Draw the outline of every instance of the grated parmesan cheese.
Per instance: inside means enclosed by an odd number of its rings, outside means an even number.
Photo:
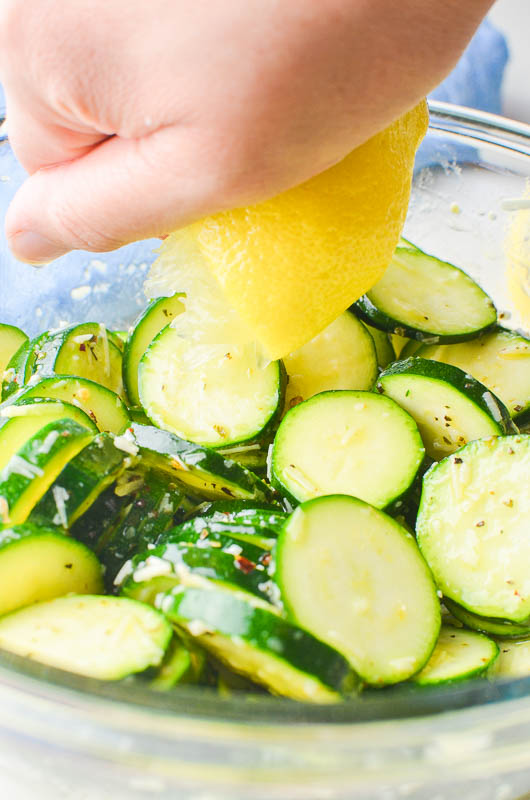
[[[125,434],[119,435],[114,437],[114,446],[118,449],[131,455],[135,456],[139,453],[139,448],[131,435],[128,430]]]
[[[68,522],[65,503],[69,497],[69,493],[65,488],[55,484],[52,488],[52,492],[57,510],[57,514],[53,518],[53,524],[61,524],[63,528],[68,528]]]

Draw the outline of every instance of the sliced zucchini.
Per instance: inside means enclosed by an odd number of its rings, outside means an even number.
[[[271,461],[271,482],[293,501],[304,501],[318,496],[337,493],[354,495],[380,508],[386,506],[405,492],[412,483],[424,456],[423,444],[414,420],[395,403],[389,399],[369,392],[355,391],[335,391],[321,393],[291,409],[284,418],[275,437]]]
[[[196,496],[208,499],[227,499],[254,500],[260,502],[273,500],[274,494],[267,484],[251,472],[235,462],[223,457],[213,450],[186,441],[169,432],[150,426],[133,423],[130,428],[132,440],[142,461],[148,466],[160,469],[167,473],[190,493]]]
[[[422,437],[427,455],[434,460],[439,460],[454,452],[468,442],[479,438],[516,432],[506,407],[488,388],[457,367],[414,357],[393,364],[379,376],[376,386],[378,392],[391,398],[403,408],[415,419]]]
[[[357,389],[366,390],[371,388],[377,376],[377,359],[374,341],[364,325],[350,312],[346,311],[329,325],[319,334],[296,351],[284,358],[284,364],[289,377],[285,397],[285,406],[286,410],[322,391],[338,389]]]
[[[440,608],[433,579],[411,535],[389,516],[354,497],[337,495],[319,498],[300,505],[287,521],[279,537],[275,554],[276,564],[275,578],[290,619],[343,654],[363,680],[372,685],[381,686],[406,680],[425,665],[436,643],[440,627]]]
[[[5,369],[14,355],[24,343],[29,341],[28,337],[22,330],[15,326],[3,323],[0,323],[0,378],[3,374]]]
[[[267,467],[267,456],[270,443],[269,439],[265,438],[257,442],[244,443],[228,447],[216,448],[216,452],[240,464],[247,469],[252,471],[261,476],[265,476]]]
[[[157,335],[140,361],[138,387],[141,403],[148,417],[158,426],[170,431],[187,440],[213,447],[221,447],[249,441],[271,438],[282,410],[286,378],[281,362],[271,362],[265,368],[257,365],[255,354],[227,346],[227,352],[220,357],[204,356],[204,345],[197,345],[191,337],[186,339],[169,324]]]
[[[196,509],[196,515],[206,520],[207,524],[216,523],[248,527],[250,533],[268,537],[276,537],[288,514],[279,508],[271,505],[258,506],[254,503],[238,501],[217,501],[210,503],[204,503]]]
[[[9,398],[10,403],[14,400],[41,397],[53,398],[73,403],[87,413],[100,430],[113,433],[120,434],[127,428],[130,422],[127,410],[123,402],[116,393],[92,380],[72,375],[63,375],[59,377],[48,377],[32,382],[14,397]]]
[[[44,333],[33,339],[23,342],[11,358],[3,374],[2,391],[2,401],[6,400],[9,396],[24,386],[31,376],[35,363],[39,344],[46,339],[48,333]]]
[[[483,384],[504,403],[516,423],[530,416],[530,341],[513,331],[503,330],[495,330],[469,342],[449,345],[421,345],[416,354],[420,357],[454,365],[472,376]]]
[[[499,657],[494,663],[490,673],[491,676],[497,678],[520,678],[530,676],[530,641],[526,640],[518,641],[499,639],[497,641],[499,649]]]
[[[93,553],[80,543],[66,536],[57,529],[47,528],[27,523],[6,528],[0,531],[0,616],[19,608],[73,592],[82,593],[100,593],[103,589],[101,565]]]
[[[25,424],[20,423],[20,430],[37,430],[45,423],[54,419],[69,418],[96,434],[98,430],[91,418],[81,409],[73,404],[65,401],[41,397],[30,398],[13,396],[12,400],[0,408],[0,426],[3,427],[7,421],[16,419],[25,420]],[[15,426],[11,425],[13,432]]]
[[[125,506],[130,503],[130,497],[116,495],[114,489],[116,487],[112,486],[102,492],[90,507],[71,527],[70,532],[72,537],[85,544],[91,549],[95,551],[99,543],[110,537],[110,531],[118,525]]]
[[[416,526],[418,543],[444,595],[478,616],[498,618],[525,625],[530,622],[530,492],[530,435],[485,438],[472,442],[458,452],[432,467],[426,474]]]
[[[388,333],[380,330],[368,324],[363,323],[372,337],[376,352],[377,363],[379,367],[383,369],[395,359],[395,353]]]
[[[221,543],[214,540],[199,539],[194,542],[183,541],[179,531],[171,531],[158,545],[134,557],[117,576],[115,585],[120,586],[124,579],[131,575],[131,580],[139,583],[156,576],[162,576],[166,591],[182,582],[185,575],[196,575],[212,581],[238,588],[270,602],[279,595],[272,584],[268,564],[260,560],[253,561],[244,555],[254,549],[259,549],[260,557],[265,554],[263,550],[249,545],[245,548],[244,542],[235,544],[230,547],[214,546]]]
[[[173,526],[175,518],[185,502],[185,498],[174,483],[169,482],[165,474],[154,470],[142,471],[123,475],[126,482],[123,489],[118,485],[114,491],[126,491],[130,487],[138,487],[130,494],[126,495],[128,500],[115,524],[106,530],[95,546],[95,550],[105,567],[105,583],[109,590],[113,588],[114,578],[128,559],[152,545],[164,531]]]
[[[39,345],[37,349],[35,365],[33,371],[41,377],[52,375],[74,375],[91,380],[104,386],[119,395],[123,395],[122,370],[122,356],[120,348],[115,342],[112,333],[106,329],[104,325],[93,322],[87,322],[50,333]]]
[[[205,664],[205,653],[197,647],[190,648],[184,644],[178,636],[174,635],[162,661],[155,674],[149,681],[149,688],[158,691],[167,691],[179,684],[193,684],[198,683],[202,676]]]
[[[93,438],[92,432],[71,419],[62,418],[46,423],[42,419],[40,429],[25,439],[23,444],[16,449],[12,448],[17,439],[21,438],[19,430],[14,431],[15,423],[26,423],[26,419],[16,418],[0,428],[0,445],[6,443],[6,448],[0,456],[2,468],[0,474],[0,511],[3,523],[12,525],[24,522],[34,507],[57,477],[67,462],[76,456]]]
[[[354,310],[366,322],[377,328],[410,338],[430,343],[445,342],[458,342],[473,338],[496,322],[497,314],[492,300],[468,275],[453,265],[426,254],[419,249],[397,248],[390,264],[382,277],[372,289],[355,303]]]
[[[93,678],[108,680],[119,680],[130,674],[142,671],[161,662],[172,635],[171,627],[160,613],[150,607],[126,598],[86,595],[70,595],[34,605],[8,615],[0,620],[0,647],[48,665]]]
[[[250,594],[198,578],[190,575],[191,583],[175,586],[170,592],[154,594],[154,601],[173,624],[193,637],[194,641],[236,672],[267,687],[272,693],[310,702],[331,703],[339,701],[342,693],[354,688],[357,680],[345,658],[332,648],[278,615],[277,610]],[[126,591],[142,591],[141,585],[131,582],[124,587]]]
[[[493,640],[480,633],[450,626],[443,626],[433,653],[424,668],[411,679],[416,684],[422,686],[430,686],[457,682],[481,676],[493,665],[499,654],[499,648]]]
[[[444,597],[444,603],[453,617],[468,628],[484,633],[490,636],[510,638],[530,638],[530,625],[521,625],[498,618],[484,617],[474,614],[448,599]]]
[[[157,544],[174,541],[206,548],[219,548],[237,555],[241,555],[251,562],[260,562],[263,558],[263,563],[269,564],[270,554],[276,540],[276,536],[268,537],[262,533],[263,529],[253,527],[249,524],[225,521],[218,521],[212,518],[206,518],[196,517],[168,530],[158,538]]]
[[[125,453],[116,449],[112,437],[104,433],[100,433],[69,462],[65,466],[47,491],[31,512],[29,520],[39,524],[62,526],[66,530],[70,529],[76,520],[90,508],[99,496],[125,470]]]
[[[160,297],[150,302],[135,322],[132,330],[126,340],[123,358],[123,379],[130,402],[134,405],[140,405],[140,399],[138,391],[138,371],[140,360],[156,335],[178,314],[182,312],[185,308],[182,302],[182,294],[176,294],[170,297]]]

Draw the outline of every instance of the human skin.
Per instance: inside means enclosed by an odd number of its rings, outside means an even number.
[[[261,201],[326,169],[415,104],[451,70],[493,0],[231,0],[30,0],[2,0],[0,7],[0,76],[6,91],[9,134],[14,151],[30,175],[12,202],[5,224],[9,244],[17,259],[42,264],[74,248],[105,252],[137,239],[162,235],[210,213]]]

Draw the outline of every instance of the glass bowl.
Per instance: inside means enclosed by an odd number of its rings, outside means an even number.
[[[483,679],[440,689],[399,688],[367,693],[338,706],[311,706],[265,696],[223,698],[208,689],[181,688],[166,694],[152,692],[131,681],[107,684],[62,672],[0,652],[0,789],[8,800],[71,800],[278,800],[453,800],[515,800],[530,790],[530,678],[493,682]],[[491,293],[508,326],[524,327],[505,274],[506,246],[530,173],[530,127],[490,115],[432,102],[430,130],[419,153],[405,235],[421,247],[464,268]],[[126,327],[144,302],[140,287],[157,242],[137,243],[108,256],[74,253],[38,271],[13,261],[3,239],[0,246],[3,293],[0,298],[0,320],[21,325],[30,335],[59,323],[96,319],[116,329]],[[0,210],[3,214],[23,174],[11,153],[5,132],[0,147]]]

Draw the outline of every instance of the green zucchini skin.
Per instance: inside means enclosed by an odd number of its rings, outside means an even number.
[[[8,398],[8,403],[31,398],[46,398],[62,400],[73,403],[84,410],[101,431],[110,432],[120,434],[128,427],[130,420],[126,407],[122,400],[116,393],[94,381],[73,375],[61,375],[42,378],[26,386],[18,393]]]
[[[142,486],[131,495],[125,497],[127,501],[115,522],[110,528],[106,528],[96,545],[95,550],[105,568],[105,584],[108,591],[114,591],[114,579],[126,561],[150,546],[170,527],[184,515],[185,499],[177,487],[173,484],[168,483],[167,476],[154,470],[142,470],[139,474],[143,480]]]
[[[103,590],[102,572],[100,563],[92,552],[82,544],[64,535],[58,528],[38,526],[27,523],[5,527],[0,532],[0,616],[9,613],[18,608],[71,592],[98,593]]]
[[[31,417],[38,420],[40,415],[44,425],[47,418],[54,416],[58,418],[69,418],[86,428],[95,435],[98,431],[97,427],[89,415],[77,406],[67,401],[40,397],[28,398],[24,396],[19,398],[14,396],[6,404],[2,404],[0,411],[0,419],[3,419],[3,424],[7,424],[7,421],[17,419],[22,420]],[[24,407],[18,412],[19,407]]]
[[[45,525],[53,524],[69,530],[77,519],[89,509],[100,495],[125,469],[125,454],[115,447],[111,436],[101,432],[65,466],[54,482],[31,512],[29,521]],[[63,499],[62,514],[58,511],[58,495]]]
[[[258,563],[262,559],[267,564],[269,558],[265,558],[275,544],[276,537],[268,537],[259,529],[247,524],[240,524],[232,522],[220,522],[210,518],[196,517],[164,532],[156,539],[156,544],[162,544],[174,541],[196,545],[206,548],[219,548],[224,551],[236,548],[249,561]]]
[[[342,694],[352,691],[359,682],[347,661],[331,647],[269,610],[264,602],[243,593],[217,584],[205,588],[204,584],[196,586],[177,585],[170,592],[156,594],[156,605],[177,628],[193,636],[195,642],[213,654],[235,671],[263,684],[274,693],[312,702],[338,702]],[[130,580],[123,586],[127,597],[144,591],[142,585]],[[260,669],[256,672],[255,662],[261,662]]]
[[[174,633],[170,644],[165,654],[164,659],[153,674],[147,675],[149,688],[156,691],[165,692],[177,685],[188,684],[196,684],[200,682],[203,676],[206,659],[204,651],[185,643]]]
[[[472,327],[464,325],[462,330],[452,331],[443,328],[433,329],[428,317],[422,317],[421,323],[417,327],[407,321],[407,310],[397,318],[386,313],[374,298],[378,289],[378,283],[371,291],[364,295],[353,305],[352,309],[362,321],[378,329],[429,344],[462,342],[475,337],[495,325],[497,318],[495,306],[486,293],[465,273],[455,266],[425,253],[417,248],[406,247],[396,249],[395,256],[381,282],[388,280],[391,269],[403,272],[400,282],[403,287],[407,287],[407,281],[411,281],[409,275],[400,268],[400,259],[406,261],[417,269],[423,261],[426,267],[419,270],[425,272],[425,281],[432,286],[432,269],[451,276],[451,290],[445,299],[455,308],[462,306],[462,299],[455,278],[469,291],[474,295],[473,301],[483,306],[479,315],[483,321]],[[461,309],[460,319],[468,321],[469,309],[464,305]],[[408,301],[414,290],[414,279],[406,293]],[[419,309],[414,308],[414,313],[418,313]],[[471,303],[471,296],[466,299]]]
[[[437,686],[451,684],[483,676],[489,670],[493,667],[499,655],[499,647],[494,641],[481,633],[450,626],[443,626],[438,640],[430,659],[422,670],[410,680],[418,686]]]
[[[480,616],[469,611],[448,598],[444,598],[444,603],[449,611],[455,618],[468,628],[490,636],[519,639],[530,638],[530,624],[526,625],[520,625],[503,619]]]
[[[162,470],[170,475],[189,494],[198,498],[215,500],[228,498],[266,502],[274,501],[275,493],[265,482],[239,464],[223,457],[214,450],[184,440],[169,432],[150,426],[133,423],[129,429],[136,444],[139,456],[146,465]]]
[[[126,340],[123,355],[123,380],[131,404],[135,406],[141,406],[138,390],[138,369],[141,358],[156,335],[179,313],[185,309],[181,299],[183,294],[179,293],[169,297],[159,297],[150,302],[133,324],[132,330]]]
[[[3,617],[0,621],[0,646],[11,651],[51,666],[97,679],[117,680],[160,664],[172,637],[171,627],[164,617],[153,608],[126,598],[77,594],[38,603]]]
[[[377,362],[380,369],[386,368],[391,362],[395,360],[395,356],[391,341],[388,333],[372,326],[366,323],[363,323],[373,339],[376,352]]]
[[[252,546],[245,547],[244,543],[237,542],[228,547],[213,547],[215,540],[199,539],[194,542],[187,542],[172,532],[162,538],[162,542],[153,548],[134,556],[124,569],[126,576],[129,572],[133,581],[140,583],[144,574],[153,575],[157,573],[162,576],[168,590],[173,586],[180,585],[185,574],[196,576],[224,585],[228,585],[261,598],[269,602],[278,594],[272,583],[268,565],[271,561],[263,562],[264,551],[259,549],[260,555],[255,562],[241,554],[252,552]]]
[[[3,507],[6,513],[5,522],[16,524],[23,523],[66,463],[91,441],[94,433],[71,419],[62,418],[45,425],[27,441],[17,452],[13,454],[0,474],[0,498],[3,498]]]
[[[97,550],[99,542],[103,542],[110,536],[109,531],[113,530],[119,522],[125,506],[131,502],[129,497],[115,495],[115,486],[111,485],[100,494],[93,503],[72,525],[70,529],[70,535],[94,551]]]

